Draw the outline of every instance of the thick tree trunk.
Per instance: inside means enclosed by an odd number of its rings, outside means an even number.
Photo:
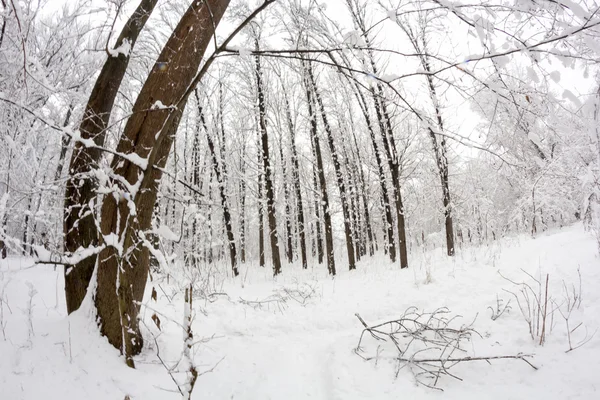
[[[349,270],[356,270],[356,265],[354,247],[354,240],[351,228],[351,218],[348,203],[348,194],[346,190],[346,185],[344,181],[343,173],[333,138],[333,133],[330,126],[321,96],[318,90],[310,62],[307,68],[309,81],[319,109],[328,141],[329,147],[333,162],[337,182],[340,195],[340,200],[342,207],[346,244],[348,258]]]
[[[150,229],[152,213],[157,196],[158,188],[187,99],[190,86],[196,77],[200,62],[217,26],[229,4],[229,0],[208,0],[203,2],[193,2],[181,19],[165,46],[141,90],[117,147],[117,153],[125,155],[112,160],[111,168],[115,177],[113,181],[114,193],[105,197],[102,206],[100,225],[104,247],[98,258],[96,306],[102,332],[112,345],[120,349],[125,356],[128,365],[133,366],[132,356],[142,349],[142,338],[139,330],[138,315],[148,275],[149,253],[145,232]],[[157,107],[157,100],[167,107]]]
[[[258,98],[259,122],[261,135],[262,157],[262,162],[264,177],[267,208],[267,218],[269,231],[271,254],[272,258],[274,275],[281,274],[281,263],[279,249],[278,236],[275,212],[274,192],[269,152],[268,135],[266,119],[266,106],[264,90],[262,80],[262,73],[261,69],[260,56],[255,56],[257,90]],[[259,51],[258,38],[255,42],[256,51]]]
[[[76,142],[69,166],[69,179],[66,185],[64,212],[64,244],[66,252],[75,252],[81,247],[98,246],[98,235],[94,207],[89,205],[97,198],[96,183],[90,175],[97,166],[102,156],[101,149],[85,147],[82,143]],[[79,129],[82,139],[91,139],[99,146],[104,146],[106,131],[116,96],[126,71],[130,57],[131,50],[126,54],[119,52],[115,55],[109,55],[97,79],[87,104]],[[78,309],[85,296],[96,262],[94,255],[83,260],[73,267],[65,269],[65,287],[67,310],[70,313]],[[155,6],[158,0],[141,0],[139,5],[122,30],[115,44],[115,50],[120,48],[127,42],[132,50],[139,35]]]

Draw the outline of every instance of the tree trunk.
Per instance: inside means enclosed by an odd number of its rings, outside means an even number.
[[[396,250],[393,229],[393,219],[391,211],[391,205],[387,188],[384,168],[379,146],[376,139],[375,132],[364,96],[359,87],[355,87],[354,93],[358,100],[365,120],[374,151],[382,196],[382,203],[384,211],[384,233],[387,239],[387,244],[386,249],[389,253],[390,259],[392,262],[396,262]]]
[[[305,230],[305,221],[301,189],[299,167],[299,163],[295,139],[295,129],[292,118],[291,109],[287,95],[284,91],[284,96],[286,108],[286,114],[290,136],[290,140],[292,168],[292,172],[293,184],[296,198],[297,216],[297,222],[300,241],[300,249],[303,269],[307,269],[306,233]]]
[[[191,157],[191,179],[192,185],[196,190],[189,194],[193,197],[195,203],[198,204],[199,200],[199,196],[198,191],[202,190],[202,179],[201,181],[202,172],[200,168],[204,169],[204,165],[201,167],[200,157],[200,153],[199,126],[193,137]],[[198,222],[195,214],[193,217],[191,238],[192,244],[192,256],[191,258],[193,267],[198,268],[199,253],[198,238]]]
[[[330,210],[325,177],[323,163],[317,131],[317,116],[313,106],[313,95],[311,79],[308,75],[305,80],[305,86],[310,125],[310,135],[316,159],[317,174],[321,193],[320,204],[316,205],[316,209],[322,206],[325,226],[325,241],[327,257],[327,264],[329,273],[334,276],[336,275],[335,259],[334,255],[332,226]]]
[[[258,175],[257,192],[258,214],[258,227],[259,233],[258,237],[259,243],[259,263],[260,267],[265,267],[264,230],[264,194],[263,183],[264,177],[263,160],[261,142],[261,134],[259,128],[258,133],[258,141],[257,145],[258,163],[259,171]]]
[[[240,171],[242,175],[242,178],[239,183],[239,196],[240,200],[239,221],[239,226],[240,234],[239,232],[240,244],[240,262],[245,264],[246,260],[246,219],[245,212],[246,196],[246,192],[245,165],[245,161],[243,157],[244,151],[243,151],[240,158]]]
[[[166,164],[187,98],[190,86],[194,82],[200,62],[217,26],[229,4],[229,0],[209,0],[202,2],[193,2],[181,19],[167,42],[141,90],[117,147],[117,152],[126,156],[113,158],[111,166],[115,178],[112,183],[115,190],[114,194],[105,197],[102,205],[100,225],[104,247],[98,258],[96,305],[102,334],[106,336],[109,342],[124,354],[128,365],[133,367],[133,355],[139,353],[143,345],[138,322],[138,315],[148,275],[149,257],[148,244],[144,233],[150,228],[152,214],[163,169]],[[156,107],[158,99],[167,107]]]
[[[346,187],[341,166],[333,138],[333,133],[329,124],[323,102],[317,87],[312,68],[308,63],[308,75],[317,104],[319,108],[325,131],[327,135],[328,143],[333,162],[337,182],[340,194],[340,200],[342,207],[347,252],[350,271],[356,269],[356,265],[354,247],[354,239],[352,234],[349,208]]]
[[[443,198],[447,252],[447,256],[453,256],[455,252],[453,225],[452,208],[449,185],[449,174],[446,139],[444,136],[441,136],[439,142],[436,134],[429,127],[429,132],[432,142],[441,183]],[[427,80],[433,105],[436,116],[438,127],[443,134],[444,126],[436,91],[431,75],[427,75]],[[429,61],[426,53],[421,56],[423,66],[426,72],[431,72]]]
[[[200,97],[197,88],[194,92],[197,100],[199,117],[201,123],[206,133],[208,146],[211,156],[214,174],[217,181],[218,189],[222,208],[226,234],[228,244],[231,266],[234,276],[238,276],[239,274],[237,266],[237,256],[230,211],[229,203],[225,191],[225,184],[222,172],[225,172],[225,166],[220,166],[214,142],[211,136],[206,123],[200,101]]]
[[[405,222],[399,172],[399,161],[395,144],[391,122],[383,97],[383,89],[380,83],[377,86],[377,94],[374,89],[372,93],[383,141],[387,156],[388,164],[391,173],[397,217],[397,223],[398,241],[400,252],[400,260],[401,268],[408,268]],[[377,74],[377,71],[373,60],[371,60],[373,69]]]
[[[283,144],[281,140],[279,144],[281,164],[282,162],[282,176],[284,193],[285,211],[285,224],[286,246],[286,256],[289,263],[293,263],[294,255],[292,241],[292,221],[290,202],[290,196],[288,183],[287,176],[287,169],[285,165],[284,155],[283,150]]]
[[[323,206],[322,201],[323,193],[319,183],[320,182],[319,175],[317,171],[318,168],[313,164],[312,172],[313,180],[313,186],[315,190],[319,194],[315,196],[314,206],[315,214],[315,221],[314,225],[315,237],[313,241],[313,258],[316,252],[318,264],[322,264],[324,256],[323,242],[320,210],[321,210]],[[320,145],[319,148],[319,155],[317,155],[312,135],[311,136],[312,153],[316,160],[320,155]]]
[[[448,256],[453,256],[455,251],[453,225],[452,208],[449,184],[449,174],[446,139],[443,135],[444,131],[444,126],[439,101],[433,79],[431,67],[426,45],[425,30],[422,31],[422,36],[418,38],[410,29],[403,28],[419,56],[422,67],[427,74],[426,78],[438,128],[442,134],[438,140],[437,135],[430,126],[428,130],[432,143],[437,167],[441,183],[445,221],[447,252]]]
[[[367,232],[369,255],[374,256],[376,244],[376,239],[374,236],[371,224],[371,219],[369,209],[369,205],[366,193],[367,191],[367,184],[364,176],[363,163],[360,154],[353,121],[351,121],[351,126],[352,136],[354,143],[354,147],[356,150],[355,156],[357,165],[358,181],[358,185],[360,189],[360,193],[356,195],[360,197],[363,203],[365,224]]]
[[[384,231],[388,239],[390,259],[395,262],[396,256],[396,252],[393,235],[393,228],[391,212],[391,205],[384,182],[385,176],[378,151],[373,128],[369,121],[367,104],[358,85],[354,81],[355,90],[355,94],[361,98],[359,102],[365,116],[375,150],[378,166],[378,170],[382,187],[383,202],[383,206],[385,210],[387,227]],[[404,218],[402,207],[397,207],[402,205],[401,194],[399,188],[399,182],[392,177],[392,186],[394,189],[394,196],[396,204],[397,216],[397,223],[401,262],[401,268],[407,266],[407,257],[406,252]],[[371,48],[371,43],[369,37],[369,33],[365,21],[365,15],[366,7],[362,6],[358,0],[346,0],[347,7],[355,24],[360,30],[368,48]],[[378,100],[372,91],[374,99],[379,125],[386,151],[391,174],[394,175],[392,168],[392,161],[388,144],[385,138],[386,134],[385,124],[383,122],[382,113]],[[373,55],[372,50],[368,50],[369,60],[373,69],[373,74],[377,77],[377,71]]]
[[[63,135],[61,143],[61,149],[57,166],[55,173],[54,181],[58,182],[62,174],[62,171],[64,167],[64,160],[65,160],[69,145],[71,140],[69,136]],[[63,125],[65,128],[68,126],[73,110],[73,106],[74,105],[70,104],[67,111]]]
[[[96,189],[97,184],[89,174],[97,167],[102,155],[101,149],[85,147],[81,142],[76,142],[70,162],[69,177],[66,187],[64,210],[64,241],[65,251],[73,253],[81,247],[87,248],[98,245],[98,235],[95,217],[94,206],[89,206],[97,197]],[[115,99],[129,63],[130,55],[120,52],[115,56],[109,56],[98,77],[87,104],[79,129],[82,139],[91,139],[100,147],[104,146],[106,131]],[[67,310],[69,314],[78,309],[85,296],[96,262],[96,257],[92,256],[80,261],[75,267],[65,268],[65,289]],[[115,49],[119,48],[128,40],[132,50],[139,35],[155,6],[158,0],[141,0],[139,5],[122,30],[115,44]]]
[[[262,73],[261,69],[260,56],[255,56],[257,90],[258,98],[259,122],[261,135],[262,157],[262,163],[265,183],[265,187],[267,206],[267,219],[268,223],[273,270],[275,276],[281,273],[281,263],[279,249],[278,236],[275,212],[274,190],[273,185],[269,151],[267,126],[266,119],[266,105],[263,85],[262,80]],[[257,38],[255,44],[256,50],[259,51],[259,43]]]

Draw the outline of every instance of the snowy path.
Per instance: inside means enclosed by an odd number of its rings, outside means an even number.
[[[413,256],[411,269],[402,271],[384,261],[359,264],[359,270],[353,273],[342,271],[334,281],[320,269],[306,271],[288,270],[274,283],[268,270],[251,267],[243,282],[225,281],[222,291],[229,295],[211,303],[196,300],[195,338],[216,337],[195,347],[195,359],[201,372],[221,361],[214,371],[199,377],[193,399],[312,399],[319,400],[459,398],[463,400],[478,399],[600,399],[600,333],[582,348],[567,354],[567,339],[562,320],[557,316],[545,347],[534,344],[517,306],[496,321],[490,319],[488,306],[494,306],[497,295],[507,300],[511,296],[502,290],[512,288],[498,273],[520,281],[526,279],[521,267],[534,275],[550,273],[552,294],[560,301],[563,278],[568,284],[577,282],[577,267],[581,269],[583,298],[582,306],[573,317],[576,324],[582,321],[590,334],[600,327],[600,264],[593,239],[578,225],[533,240],[528,238],[508,239],[488,247],[464,250],[452,261],[435,252]],[[60,271],[45,267],[22,269],[28,265],[25,260],[12,260],[10,265],[2,264],[0,271],[0,294],[3,299],[3,332],[0,337],[0,399],[122,399],[128,393],[132,400],[179,399],[175,385],[159,362],[150,332],[146,332],[148,348],[137,359],[138,370],[127,369],[113,349],[98,336],[85,312],[65,318]],[[464,381],[445,378],[440,382],[443,393],[417,385],[409,370],[403,370],[396,379],[392,355],[383,353],[377,364],[364,361],[354,353],[361,330],[355,312],[371,324],[396,317],[412,304],[428,311],[444,306],[461,315],[465,323],[477,318],[474,326],[484,337],[475,339],[466,348],[472,356],[526,353],[535,353],[534,364],[541,368],[536,372],[520,361],[496,361],[491,365],[482,362],[458,365],[455,371]],[[257,308],[239,302],[240,298],[251,301],[268,298],[276,290],[295,288],[306,283],[315,288],[315,294],[303,305],[290,299],[282,309],[274,305]],[[150,328],[156,334],[163,360],[175,362],[181,349],[181,333],[176,323],[163,317],[163,332]],[[179,322],[182,317],[182,298],[175,297],[171,304],[159,295],[160,311]],[[28,281],[37,292],[32,299],[32,332],[28,322]],[[368,351],[373,351],[377,344],[370,342]],[[433,281],[426,284],[428,270]]]

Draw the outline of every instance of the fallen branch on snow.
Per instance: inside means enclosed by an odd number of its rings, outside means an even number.
[[[375,356],[364,356],[363,342],[366,333],[379,342],[392,343],[395,354],[392,359],[397,363],[396,372],[396,378],[402,369],[409,367],[417,383],[438,390],[444,390],[436,386],[442,376],[448,376],[462,381],[462,379],[449,370],[461,362],[482,361],[490,362],[491,360],[506,359],[522,360],[535,370],[539,369],[528,360],[532,355],[524,354],[476,357],[457,354],[466,352],[462,347],[462,343],[470,341],[472,334],[481,335],[472,328],[472,324],[452,328],[451,324],[459,315],[448,318],[449,310],[444,307],[429,313],[420,311],[415,307],[409,307],[401,317],[371,326],[367,324],[359,314],[355,314],[364,327],[361,334],[355,353],[365,360],[369,361],[375,359],[376,363],[380,357],[382,345],[378,346]]]

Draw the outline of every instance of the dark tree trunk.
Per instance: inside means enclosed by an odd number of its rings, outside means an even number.
[[[356,269],[356,265],[354,247],[354,239],[352,233],[351,226],[350,213],[348,205],[348,196],[341,166],[333,138],[333,133],[329,124],[323,102],[317,87],[311,65],[308,62],[308,76],[313,93],[320,112],[326,134],[327,134],[328,143],[333,162],[338,186],[340,194],[340,200],[342,207],[347,252],[350,271]]]
[[[321,222],[321,218],[322,200],[323,195],[322,190],[319,184],[319,174],[317,170],[318,168],[313,164],[312,172],[313,178],[313,186],[318,194],[315,198],[314,206],[315,214],[315,230],[314,228],[315,237],[313,241],[313,257],[316,250],[318,264],[322,264],[324,258],[323,239]],[[311,136],[311,143],[313,156],[317,159],[320,155],[320,146],[319,149],[319,155],[317,155],[312,135]]]
[[[287,175],[287,168],[286,168],[283,150],[283,144],[281,140],[279,145],[281,164],[282,162],[282,176],[284,193],[285,211],[285,224],[286,246],[286,256],[289,263],[293,263],[294,255],[293,247],[292,242],[292,220],[290,202],[290,195],[288,182]]]
[[[290,139],[293,185],[296,198],[297,218],[297,224],[300,241],[300,250],[303,269],[307,269],[307,259],[306,242],[305,221],[300,180],[299,163],[295,139],[295,129],[292,118],[291,109],[287,95],[284,91],[284,96],[286,107],[286,115],[289,131]],[[322,261],[322,251],[321,253],[321,263]]]
[[[208,175],[207,184],[208,201],[209,203],[207,216],[208,236],[208,241],[204,241],[205,244],[204,249],[204,261],[211,265],[214,261],[214,251],[213,247],[214,239],[214,230],[212,214],[213,214],[213,183],[214,171],[215,170],[211,169]]]
[[[447,256],[453,256],[455,252],[453,225],[452,207],[449,184],[449,173],[446,138],[440,135],[439,141],[437,136],[433,130],[429,127],[429,133],[432,141],[442,188],[445,224],[447,251]],[[427,80],[436,116],[438,127],[443,134],[444,131],[444,124],[438,104],[437,93],[431,76],[427,74]],[[422,55],[422,62],[426,73],[431,71],[427,55]]]
[[[259,172],[258,176],[257,193],[258,215],[259,245],[259,264],[261,268],[265,266],[264,232],[264,194],[263,183],[264,177],[263,160],[261,142],[261,134],[259,128],[258,133],[258,141],[257,146],[258,162]]]
[[[267,208],[267,218],[269,231],[271,254],[272,258],[274,275],[281,274],[281,263],[279,249],[278,236],[275,211],[274,191],[272,177],[272,172],[270,162],[266,116],[266,104],[264,90],[262,80],[262,73],[261,69],[260,56],[257,55],[255,58],[258,101],[259,121],[261,135],[262,157],[262,163],[264,176]],[[259,44],[257,38],[255,44],[256,50],[259,51]]]
[[[379,175],[382,187],[383,205],[386,219],[387,229],[384,229],[384,233],[387,237],[388,241],[390,259],[395,263],[396,257],[396,249],[394,244],[393,231],[393,225],[391,211],[391,206],[385,184],[385,175],[381,161],[381,156],[378,151],[377,144],[375,138],[374,129],[370,122],[367,104],[357,83],[353,82],[356,96],[359,97],[359,104],[364,114],[375,151],[378,167]],[[396,204],[397,216],[397,223],[401,261],[402,268],[406,265],[406,247],[404,238],[400,238],[404,234],[404,222],[403,209],[397,207],[402,205],[401,197],[399,201],[398,195],[400,195],[399,182],[395,181],[392,176],[392,186],[394,189],[394,196]],[[369,30],[367,29],[365,21],[365,8],[356,0],[345,0],[354,22],[359,28],[366,43],[368,48],[370,48]],[[374,95],[375,106],[380,129],[381,133],[384,138],[384,146],[387,152],[389,167],[391,160],[389,154],[387,143],[385,139],[386,131],[385,127],[377,99]],[[368,53],[374,75],[377,76],[377,73],[372,52],[370,49]]]
[[[237,256],[230,211],[229,202],[226,195],[224,177],[221,172],[226,172],[225,167],[220,165],[214,142],[211,136],[206,123],[200,101],[200,97],[196,88],[195,94],[198,106],[198,112],[200,121],[206,133],[207,140],[209,151],[210,151],[214,174],[216,179],[222,208],[226,234],[230,258],[230,262],[233,273],[236,278],[239,274],[237,264]]]
[[[61,143],[61,149],[58,162],[57,167],[55,174],[54,181],[57,182],[60,178],[62,174],[62,171],[64,167],[64,160],[65,160],[69,145],[71,140],[69,136],[63,135]],[[69,124],[73,109],[72,103],[68,108],[63,125],[66,128]]]
[[[449,168],[448,164],[446,139],[444,135],[444,126],[439,101],[433,79],[429,56],[427,52],[426,40],[424,30],[422,37],[417,38],[412,31],[405,29],[405,32],[409,38],[415,50],[420,56],[420,62],[425,72],[427,73],[426,78],[431,99],[436,117],[436,121],[441,135],[436,134],[430,126],[428,130],[432,143],[437,167],[441,183],[442,191],[442,197],[444,210],[447,252],[448,256],[453,256],[455,253],[452,210],[452,206],[449,185]]]
[[[99,255],[98,280],[96,302],[101,332],[111,344],[122,351],[129,366],[133,366],[132,356],[140,351],[143,343],[139,328],[138,315],[148,275],[149,253],[144,233],[150,229],[152,213],[157,196],[158,186],[171,149],[176,132],[201,60],[217,26],[229,4],[229,0],[209,0],[202,2],[193,2],[181,19],[165,46],[141,90],[117,147],[117,152],[130,157],[114,157],[111,168],[116,178],[112,183],[120,189],[112,195],[105,197],[102,205],[100,227],[105,247]],[[153,108],[157,100],[169,106],[165,108]]]
[[[313,93],[311,79],[307,76],[305,80],[305,86],[310,125],[310,134],[316,160],[317,175],[319,183],[321,196],[319,204],[314,204],[317,210],[322,206],[325,226],[325,240],[328,270],[331,275],[336,275],[335,259],[334,254],[332,224],[328,196],[322,157],[317,130],[317,117],[313,102]],[[305,73],[308,75],[308,69]]]
[[[384,167],[378,143],[376,139],[374,126],[373,126],[365,98],[359,87],[355,87],[354,93],[357,98],[366,122],[368,132],[373,146],[382,196],[382,204],[384,211],[384,233],[387,240],[387,245],[385,249],[389,254],[391,262],[396,262],[396,250],[393,231],[393,219],[391,211],[391,205],[387,188]]]
[[[75,252],[81,247],[92,247],[99,245],[94,209],[88,206],[98,196],[96,189],[97,184],[89,175],[98,164],[102,156],[102,150],[85,146],[80,142],[76,142],[69,166],[69,179],[66,185],[64,212],[64,244],[66,252]],[[126,71],[130,59],[129,54],[120,53],[115,56],[109,56],[98,77],[87,104],[79,130],[82,138],[94,141],[97,146],[104,146],[106,131],[116,96]],[[65,269],[65,287],[67,310],[69,314],[78,309],[86,294],[88,285],[91,279],[97,258],[93,256],[83,260],[73,267]],[[139,35],[155,6],[158,0],[141,0],[139,5],[122,30],[114,47],[119,48],[128,39],[132,50]]]
[[[377,86],[377,94],[374,89],[372,93],[383,142],[387,157],[389,169],[390,169],[394,191],[394,197],[397,215],[397,223],[398,241],[400,252],[400,260],[401,268],[408,268],[405,222],[404,211],[402,198],[399,171],[399,160],[393,134],[391,122],[383,96],[383,89],[380,83]],[[375,63],[372,59],[372,68],[376,71]]]
[[[198,191],[202,190],[202,182],[201,178],[202,174],[201,168],[205,166],[201,167],[200,154],[199,126],[193,137],[191,157],[191,179],[192,185],[195,189],[191,194],[196,204],[198,204],[199,200]],[[191,258],[193,266],[196,268],[198,267],[198,255],[199,251],[198,242],[198,236],[199,230],[196,215],[194,215],[193,218],[191,234],[192,248],[192,254]]]
[[[243,152],[242,152],[240,164],[240,171],[242,175],[242,178],[239,183],[240,210],[239,213],[239,228],[240,232],[239,236],[240,240],[240,262],[245,264],[246,260],[246,218],[245,214],[246,194],[246,180],[244,176],[245,174],[245,161],[243,157]]]
[[[354,143],[354,147],[356,150],[355,156],[357,165],[358,183],[360,193],[356,194],[361,198],[363,205],[364,216],[368,242],[369,256],[374,256],[376,244],[376,239],[374,236],[371,224],[371,220],[368,201],[366,193],[367,193],[367,183],[364,176],[363,163],[361,158],[353,122],[351,120],[352,126],[351,124],[352,135]]]
[[[361,257],[366,254],[366,245],[362,227],[362,218],[360,210],[360,200],[357,194],[358,192],[356,185],[360,183],[356,174],[356,165],[351,165],[351,161],[347,148],[346,143],[342,143],[341,147],[343,154],[343,165],[346,172],[346,177],[345,181],[348,189],[347,196],[349,200],[349,211],[351,219],[351,227],[356,261],[360,261]],[[342,132],[343,135],[347,135],[347,132]]]

